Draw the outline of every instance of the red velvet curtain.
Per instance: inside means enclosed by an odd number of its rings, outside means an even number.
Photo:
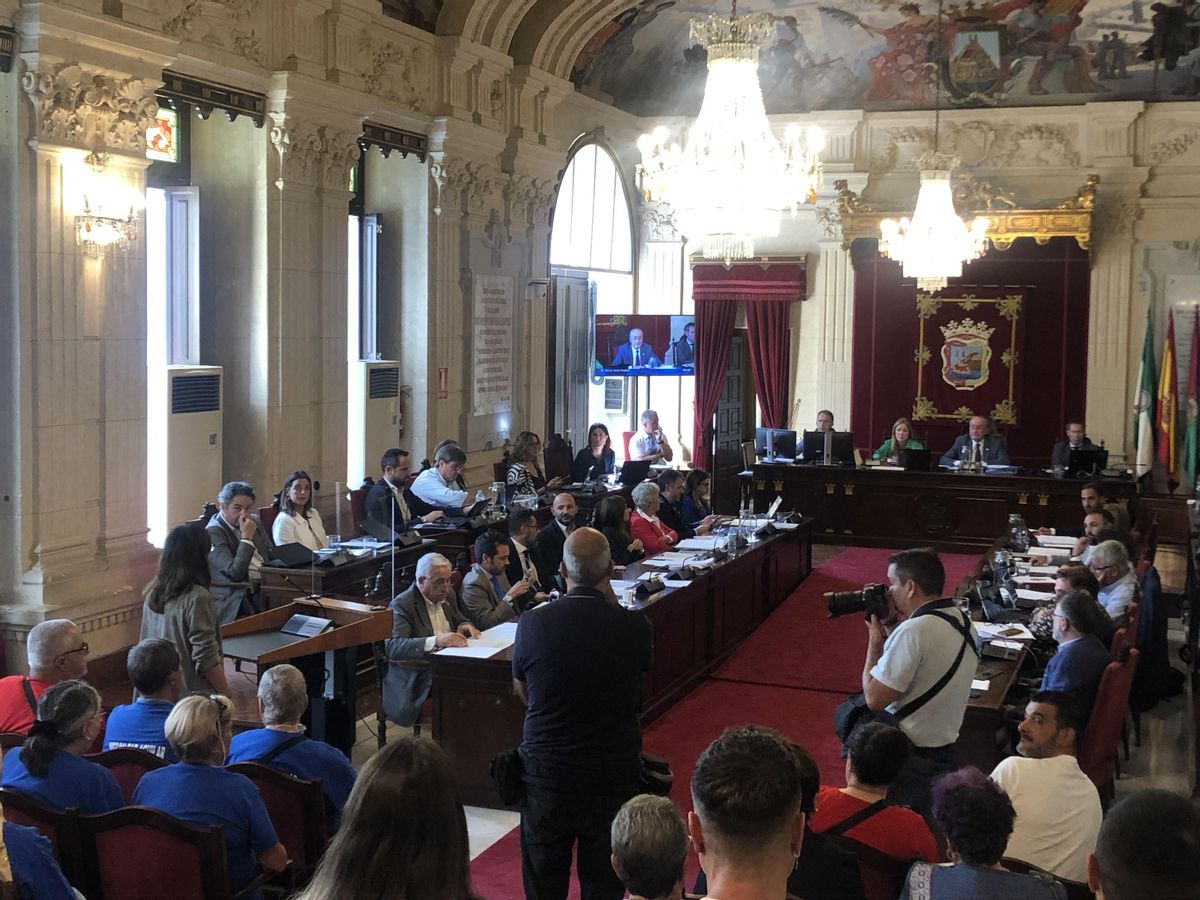
[[[788,381],[789,323],[789,302],[747,302],[746,308],[749,354],[753,379],[765,427],[785,428]]]
[[[709,448],[703,437],[706,426],[710,424],[722,393],[738,301],[746,304],[749,352],[756,392],[767,427],[782,427],[784,423],[788,381],[789,303],[805,297],[805,270],[800,264],[743,263],[727,267],[719,264],[699,264],[693,268],[693,295],[696,307],[697,338],[693,466],[709,467]]]
[[[736,315],[737,302],[729,299],[696,300],[696,344],[693,448],[692,463],[694,467],[707,469],[710,464],[709,445],[705,438],[705,429],[712,421],[723,390]]]

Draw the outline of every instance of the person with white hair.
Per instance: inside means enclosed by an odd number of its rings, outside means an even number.
[[[38,699],[52,686],[62,681],[81,678],[86,674],[89,648],[79,627],[69,619],[53,619],[36,624],[27,635],[26,650],[29,670],[28,675],[11,675],[0,679],[0,732],[26,734],[36,719]]]
[[[233,737],[226,763],[257,762],[304,779],[320,779],[326,802],[327,817],[331,830],[336,829],[344,806],[355,781],[356,774],[347,757],[326,742],[307,738],[300,721],[309,703],[308,691],[304,675],[294,665],[280,664],[270,668],[260,677],[257,694],[259,711],[264,727],[242,732]]]
[[[1122,542],[1117,540],[1106,540],[1095,547],[1087,565],[1101,586],[1097,599],[1108,613],[1115,628],[1120,628],[1126,623],[1129,606],[1137,591],[1137,583],[1128,552]]]
[[[445,647],[466,647],[468,638],[477,638],[480,633],[462,614],[458,598],[451,585],[452,565],[446,557],[438,553],[427,553],[417,561],[416,581],[409,589],[396,596],[390,605],[393,618],[393,636],[383,643],[390,664],[384,680],[383,701],[385,713],[389,719],[403,726],[411,726],[419,719],[421,708],[431,691],[431,676],[427,655]]]
[[[630,521],[630,532],[633,538],[641,541],[644,549],[644,557],[648,558],[664,551],[678,543],[680,535],[658,517],[662,498],[658,485],[653,482],[643,482],[633,488],[631,496],[635,508]]]
[[[630,459],[670,462],[673,458],[673,451],[662,431],[657,412],[649,408],[641,414],[641,429],[629,442]]]

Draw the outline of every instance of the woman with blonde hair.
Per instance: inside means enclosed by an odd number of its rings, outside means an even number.
[[[876,460],[887,460],[895,462],[901,450],[912,449],[925,449],[924,444],[912,437],[912,428],[910,420],[905,417],[900,417],[894,423],[890,438],[884,441],[871,457]]]
[[[344,809],[341,826],[322,859],[307,889],[294,900],[335,900],[370,897],[376,900],[477,900],[470,887],[468,835],[463,807],[447,755],[435,742],[412,737],[404,737],[388,744],[364,764]]]
[[[235,892],[257,876],[259,866],[266,872],[282,871],[288,863],[286,850],[279,841],[258,788],[246,777],[223,769],[232,735],[233,704],[226,696],[217,694],[188,696],[177,703],[164,725],[167,740],[180,762],[145,774],[139,782],[131,803],[154,808],[201,827],[220,825],[225,839],[230,888]],[[261,897],[261,890],[246,896],[252,900]]]
[[[69,680],[53,685],[39,698],[37,717],[23,745],[8,752],[3,759],[2,786],[28,794],[47,806],[57,809],[75,808],[84,814],[95,815],[109,812],[124,806],[123,798],[114,776],[102,765],[80,758],[92,747],[103,728],[103,713],[99,694],[91,685],[79,680]]]
[[[537,460],[542,446],[540,437],[531,431],[521,431],[515,439],[510,457],[512,461],[507,472],[506,481],[507,489],[510,496],[517,496],[534,494],[540,497],[555,489],[565,482],[565,478],[557,477],[547,481]]]

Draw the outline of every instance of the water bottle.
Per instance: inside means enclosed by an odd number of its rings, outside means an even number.
[[[1009,574],[1007,556],[1004,550],[997,550],[994,555],[992,566],[992,570],[994,579],[993,583],[999,585],[1004,583],[1007,579]]]
[[[1027,552],[1030,545],[1030,537],[1028,529],[1020,514],[1012,513],[1008,519],[1008,546],[1015,552]]]
[[[477,489],[475,496],[475,503],[479,503],[484,501],[485,497],[482,488]]]

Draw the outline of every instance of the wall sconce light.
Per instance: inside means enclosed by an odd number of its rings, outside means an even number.
[[[76,240],[83,253],[90,258],[101,258],[106,248],[112,246],[124,248],[138,236],[138,218],[134,204],[123,199],[121,189],[110,184],[110,179],[103,174],[110,158],[110,154],[94,151],[82,160],[90,170],[90,175],[85,179],[82,195],[82,206],[75,216]]]

